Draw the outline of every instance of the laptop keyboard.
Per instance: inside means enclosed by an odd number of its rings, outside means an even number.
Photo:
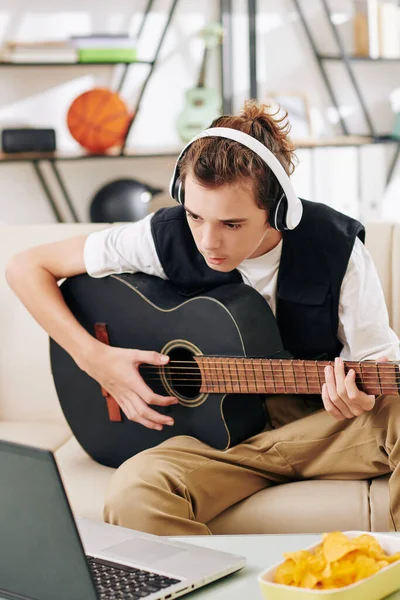
[[[119,565],[105,560],[87,556],[88,561],[100,600],[138,600],[163,589],[180,582],[181,580],[175,579],[162,575],[124,565]]]

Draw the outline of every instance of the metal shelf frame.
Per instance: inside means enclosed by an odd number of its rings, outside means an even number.
[[[376,59],[372,59],[368,57],[359,57],[350,55],[346,52],[343,40],[336,25],[334,24],[331,11],[328,4],[328,0],[320,0],[325,15],[327,19],[338,49],[338,55],[327,55],[319,52],[310,28],[306,19],[302,5],[302,0],[292,0],[293,3],[299,15],[302,25],[311,47],[328,94],[332,103],[336,110],[342,131],[344,135],[350,135],[349,129],[341,114],[339,103],[337,96],[330,81],[325,64],[327,60],[341,61],[345,68],[356,96],[364,118],[369,130],[369,135],[378,142],[381,138],[377,133],[372,118],[365,101],[356,77],[353,66],[353,63],[362,61],[395,63],[400,61],[400,57],[393,59],[380,58]],[[386,184],[390,184],[400,153],[400,140],[393,139],[385,140],[393,143],[397,146],[386,177]]]
[[[63,219],[51,190],[41,169],[41,164],[47,161],[50,166],[71,216],[74,222],[79,222],[79,218],[72,201],[68,189],[57,164],[59,160],[79,160],[89,158],[133,158],[145,156],[125,153],[127,140],[132,128],[147,86],[156,66],[164,40],[178,4],[179,0],[172,0],[168,12],[166,21],[162,31],[152,61],[138,60],[133,62],[103,63],[65,63],[22,63],[0,62],[0,67],[64,67],[102,66],[106,65],[110,66],[123,65],[124,67],[115,90],[120,93],[123,87],[130,68],[138,64],[149,64],[149,71],[143,83],[132,116],[118,155],[81,155],[66,157],[57,157],[56,152],[54,155],[44,154],[42,158],[39,153],[31,157],[14,155],[0,160],[0,164],[25,161],[31,162],[36,176],[51,208],[56,221],[62,223]],[[141,36],[155,0],[148,0],[136,36],[137,41]],[[171,155],[167,152],[166,156]]]

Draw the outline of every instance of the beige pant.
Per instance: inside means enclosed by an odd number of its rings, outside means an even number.
[[[374,409],[350,420],[337,421],[316,403],[303,396],[271,396],[266,400],[273,428],[252,437],[245,442],[224,451],[216,450],[190,436],[177,436],[126,461],[113,475],[106,496],[104,517],[107,522],[160,535],[210,534],[206,523],[237,502],[271,485],[310,478],[329,479],[364,479],[392,472],[389,484],[390,492],[389,530],[400,531],[400,400],[398,396],[382,396],[377,399]]]

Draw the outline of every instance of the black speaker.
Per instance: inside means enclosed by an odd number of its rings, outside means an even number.
[[[15,128],[11,129],[2,129],[2,148],[3,152],[8,153],[39,152],[53,152],[56,148],[56,137],[55,130],[51,128],[44,129],[38,128]]]

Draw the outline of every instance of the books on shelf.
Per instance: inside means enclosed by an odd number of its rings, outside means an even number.
[[[0,53],[0,59],[2,62],[25,63],[38,63],[42,62],[55,63],[76,63],[78,59],[78,55],[76,49],[71,46],[68,42],[60,41],[26,42],[19,42],[9,41],[4,44]]]
[[[70,36],[70,42],[73,47],[82,49],[85,48],[99,48],[97,47],[106,48],[136,48],[136,38],[127,34],[93,34],[89,35]]]
[[[78,61],[82,63],[103,62],[115,63],[122,62],[135,62],[137,57],[135,48],[95,48],[86,48],[78,49]]]
[[[96,62],[103,63],[133,62],[137,60],[136,39],[126,34],[95,34],[84,36],[73,36],[67,40],[29,41],[25,42],[9,41],[4,44],[0,52],[0,58],[2,62],[25,63],[75,63],[79,62],[86,63]]]
[[[395,0],[355,0],[355,10],[353,22],[354,44],[354,52],[355,56],[364,57],[368,57],[372,59],[385,58],[400,58],[400,8]]]
[[[133,62],[137,59],[136,48],[136,39],[128,34],[95,34],[84,36],[71,36],[71,43],[76,49],[78,53],[78,60],[82,62]]]

